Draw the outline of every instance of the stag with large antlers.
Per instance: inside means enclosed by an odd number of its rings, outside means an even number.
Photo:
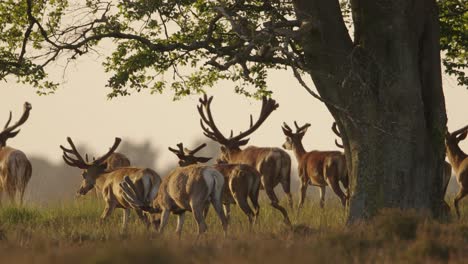
[[[457,215],[460,219],[459,204],[460,200],[465,197],[468,193],[468,157],[459,146],[459,142],[463,140],[467,137],[468,131],[468,125],[451,133],[447,130],[445,139],[446,151],[449,160],[455,173],[457,182],[459,186],[459,191],[454,199],[454,205]]]
[[[147,168],[137,168],[129,167],[108,169],[108,164],[104,161],[108,160],[118,147],[121,141],[121,138],[116,138],[114,144],[106,154],[90,162],[86,156],[86,161],[77,149],[71,138],[67,137],[70,148],[65,148],[64,146],[60,146],[63,152],[63,158],[66,164],[83,170],[82,174],[83,178],[82,184],[77,194],[84,195],[96,186],[101,192],[106,204],[104,211],[101,216],[101,221],[105,220],[111,215],[115,208],[124,208],[122,227],[125,231],[127,224],[131,208],[135,209],[138,216],[148,227],[149,223],[148,220],[140,209],[132,206],[123,196],[123,192],[119,185],[123,180],[125,176],[129,177],[136,187],[135,191],[142,200],[149,202],[153,201],[157,194],[161,183],[161,178],[154,170]]]
[[[292,207],[292,196],[290,192],[290,177],[291,161],[290,157],[286,152],[279,148],[271,148],[251,146],[243,149],[240,148],[249,142],[248,136],[258,129],[267,118],[278,106],[275,100],[263,97],[262,106],[259,117],[254,124],[252,114],[250,117],[250,125],[249,129],[234,136],[232,130],[229,138],[225,137],[216,126],[211,110],[211,105],[213,98],[205,96],[199,100],[200,104],[197,108],[201,118],[200,123],[205,136],[221,144],[221,154],[218,160],[222,162],[233,164],[244,164],[252,166],[260,173],[262,186],[265,190],[271,205],[282,213],[285,223],[291,225],[286,209],[279,204],[279,200],[275,194],[274,189],[278,184],[282,185],[284,191],[287,195],[290,207]]]
[[[326,185],[330,186],[335,193],[340,199],[343,205],[345,207],[347,198],[339,186],[340,180],[347,188],[346,166],[343,154],[338,151],[312,151],[306,152],[302,144],[302,140],[307,130],[311,126],[308,123],[302,126],[299,126],[296,121],[294,122],[296,129],[295,133],[285,122],[282,128],[283,132],[286,137],[286,141],[283,145],[283,148],[293,151],[296,157],[298,164],[298,171],[301,182],[299,209],[303,206],[308,185],[316,186],[320,188],[320,207],[323,208],[325,200]]]
[[[173,169],[163,180],[160,189],[156,198],[152,203],[141,199],[137,194],[135,185],[126,177],[120,185],[124,193],[125,199],[135,207],[145,211],[153,215],[153,223],[158,232],[162,233],[167,224],[170,212],[178,216],[178,222],[176,232],[180,239],[184,222],[186,211],[191,211],[198,226],[198,236],[202,235],[207,229],[204,212],[205,208],[212,204],[222,224],[225,237],[227,234],[227,229],[228,223],[222,207],[222,193],[225,182],[224,177],[219,171],[209,166],[193,165],[187,165],[182,162],[181,167]],[[203,161],[203,157],[198,160]]]
[[[19,203],[22,204],[25,190],[28,183],[31,177],[32,167],[30,162],[25,154],[21,151],[7,146],[6,143],[8,139],[13,138],[20,132],[20,130],[16,130],[28,120],[32,106],[27,101],[24,105],[24,110],[23,114],[15,124],[10,125],[12,118],[12,113],[10,110],[9,118],[4,128],[0,133],[0,201],[3,192],[6,192],[11,202],[15,203],[16,196],[18,196]]]
[[[236,164],[218,163],[212,167],[224,174],[225,182],[223,192],[222,200],[226,216],[229,222],[230,216],[230,204],[237,204],[243,212],[247,215],[250,226],[254,224],[259,213],[259,209],[258,198],[260,186],[260,175],[256,169],[246,164]],[[183,147],[183,143],[178,143],[177,149],[169,148],[179,159],[179,166],[185,166],[208,162],[210,158],[194,156],[197,152],[207,145],[203,144],[192,150]],[[248,199],[249,197],[255,211],[252,210],[248,203]]]

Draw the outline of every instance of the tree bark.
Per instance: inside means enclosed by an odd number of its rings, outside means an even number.
[[[335,17],[341,17],[338,1],[295,1],[298,18],[306,22],[307,27],[302,40],[309,72],[320,95],[328,102],[327,106],[339,125],[344,142],[350,179],[351,197],[349,211],[349,222],[370,218],[383,208],[417,209],[438,216],[441,211],[443,196],[442,185],[443,161],[445,156],[444,143],[444,132],[446,128],[446,113],[441,79],[438,18],[435,0],[394,1],[351,0],[355,30],[354,42],[349,36],[343,22]],[[330,22],[331,17],[340,23]]]

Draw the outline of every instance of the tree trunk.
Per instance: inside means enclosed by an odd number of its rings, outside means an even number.
[[[327,106],[337,121],[343,136],[350,178],[351,196],[349,211],[350,222],[371,217],[383,208],[418,209],[438,216],[441,211],[443,196],[442,185],[443,161],[445,156],[444,141],[444,132],[446,128],[446,118],[440,67],[439,35],[437,9],[434,0],[395,1],[351,0],[355,30],[354,42],[350,40],[348,33],[344,34],[345,26],[331,21],[329,17],[341,16],[338,1],[303,1],[296,1],[298,18],[309,21],[309,32],[303,35],[302,41],[310,74],[321,96],[328,102]]]

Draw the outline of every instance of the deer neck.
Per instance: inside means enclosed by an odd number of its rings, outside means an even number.
[[[306,152],[302,144],[302,142],[297,143],[293,144],[293,151],[298,161],[302,159],[302,158],[306,153]]]
[[[451,145],[446,144],[447,155],[450,162],[454,168],[455,171],[458,171],[458,168],[461,163],[467,158],[467,156],[456,143]]]
[[[242,150],[238,149],[231,149],[233,150],[229,150],[229,160],[230,162],[234,162],[239,159],[242,154]]]
[[[95,186],[100,190],[102,190],[103,186],[105,185],[107,173],[105,172],[100,174],[99,174],[95,181]]]

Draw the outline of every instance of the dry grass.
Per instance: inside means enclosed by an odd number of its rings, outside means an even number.
[[[120,233],[121,212],[116,211],[110,221],[102,225],[98,221],[102,208],[101,202],[88,198],[78,201],[44,207],[30,206],[23,208],[4,207],[0,209],[0,263],[66,263],[228,263],[312,263],[317,262],[332,263],[463,263],[468,257],[468,203],[462,203],[464,216],[460,221],[454,220],[448,223],[440,223],[426,219],[414,213],[386,210],[371,223],[344,227],[345,214],[334,198],[328,201],[325,209],[321,210],[315,200],[309,200],[302,212],[298,214],[289,210],[294,224],[292,229],[285,227],[282,223],[280,214],[268,206],[266,202],[262,201],[260,218],[254,230],[248,230],[246,217],[234,207],[228,239],[222,237],[221,226],[212,209],[207,220],[209,232],[197,241],[196,236],[196,226],[189,212],[187,216],[182,240],[178,240],[174,234],[176,218],[171,216],[171,222],[163,236],[147,231],[133,215],[127,233]]]

